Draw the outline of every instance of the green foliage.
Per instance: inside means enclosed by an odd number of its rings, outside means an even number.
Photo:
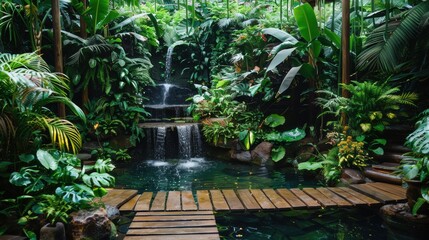
[[[53,147],[57,147],[62,150],[77,152],[81,146],[81,137],[79,132],[73,124],[67,120],[56,117],[54,113],[46,107],[53,103],[63,103],[80,119],[85,123],[85,116],[82,110],[73,103],[66,95],[69,89],[67,83],[67,79],[64,75],[50,72],[48,65],[36,53],[14,54],[0,54],[0,106],[2,106],[0,113],[0,140],[1,148],[6,152],[1,157],[11,161],[21,153],[29,152],[40,146],[45,139],[50,140]],[[46,138],[45,133],[48,133],[49,138]]]
[[[398,119],[406,116],[403,110],[403,106],[413,106],[417,98],[416,94],[410,93],[406,93],[398,94],[400,89],[396,87],[391,87],[386,83],[368,82],[370,81],[360,82],[353,81],[350,85],[343,85],[343,88],[349,91],[352,97],[348,98],[341,97],[329,91],[321,91],[317,92],[323,97],[317,98],[318,102],[325,111],[320,115],[331,114],[340,117],[344,113],[347,120],[347,124],[353,132],[353,137],[358,137],[367,143],[371,151],[377,154],[383,154],[382,148],[386,144],[386,140],[380,137],[386,126]]]
[[[71,212],[84,208],[90,207],[95,196],[100,196],[104,190],[101,189],[105,187],[110,187],[114,185],[114,178],[108,174],[115,167],[110,163],[110,159],[104,160],[98,159],[94,166],[81,166],[81,161],[74,155],[57,151],[49,151],[38,149],[36,156],[20,156],[26,166],[11,174],[9,179],[10,183],[17,187],[23,187],[23,192],[25,195],[18,196],[24,201],[14,201],[16,208],[29,210],[17,213],[21,215],[20,224],[27,225],[29,221],[36,218],[39,214],[44,219],[52,224],[59,221],[67,223]],[[97,195],[93,192],[97,190]]]

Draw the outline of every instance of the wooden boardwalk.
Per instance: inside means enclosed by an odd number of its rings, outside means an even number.
[[[219,239],[214,218],[213,211],[272,211],[298,209],[312,209],[369,206],[375,206],[406,201],[405,189],[397,185],[376,182],[378,183],[355,184],[348,187],[328,187],[295,189],[250,189],[198,190],[194,193],[190,191],[174,191],[146,192],[139,194],[134,190],[113,189],[101,200],[108,204],[119,207],[120,211],[135,211],[136,215],[127,234],[126,240],[136,239]]]

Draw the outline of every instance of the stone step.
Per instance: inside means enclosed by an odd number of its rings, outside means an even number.
[[[389,172],[393,172],[397,170],[398,166],[400,166],[400,164],[396,163],[392,163],[384,162],[386,163],[377,164],[373,164],[372,167],[375,171],[376,170],[388,173]]]
[[[392,184],[401,185],[402,183],[402,179],[398,176],[391,173],[388,173],[376,170],[371,168],[368,168],[364,170],[364,175],[372,180],[380,182],[390,183]]]
[[[385,148],[385,152],[392,153],[404,153],[409,152],[412,150],[407,147],[406,147],[402,144],[387,144]]]
[[[374,160],[378,162],[387,162],[396,163],[400,163],[401,161],[404,157],[402,154],[393,153],[389,153],[389,152],[383,155],[379,156],[374,156]]]

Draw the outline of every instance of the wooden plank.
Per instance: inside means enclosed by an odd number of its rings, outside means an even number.
[[[169,211],[177,211],[181,210],[181,195],[180,191],[169,191],[168,194],[166,205],[166,210]]]
[[[327,197],[329,199],[336,203],[339,207],[348,207],[353,206],[353,204],[340,196],[339,196],[328,189],[326,188],[317,188],[317,190]]]
[[[243,205],[234,191],[235,190],[222,190],[222,192],[228,204],[230,209],[233,210],[245,210],[244,206]]]
[[[389,192],[379,188],[375,187],[372,185],[368,183],[364,184],[360,184],[360,185],[364,185],[364,187],[372,190],[388,197],[389,198],[393,199],[394,202],[402,201],[406,199],[402,196],[399,196],[395,194],[393,194]]]
[[[261,208],[250,192],[246,189],[241,189],[237,190],[238,195],[246,209],[251,210],[257,210],[261,209]]]
[[[121,195],[121,194],[125,192],[125,190],[123,189],[110,189],[106,195],[102,197],[101,201],[107,205],[111,205],[111,206],[115,204],[116,200],[117,197]]]
[[[152,203],[151,209],[149,210],[154,211],[163,211],[165,210],[165,206],[166,196],[167,195],[166,192],[161,191],[157,193]]]
[[[337,206],[337,204],[333,201],[317,190],[318,189],[312,188],[303,188],[303,191],[310,196],[315,199],[316,199],[317,202],[324,207],[330,207]]]
[[[390,184],[380,182],[376,182],[374,183],[367,183],[371,186],[382,190],[383,191],[388,192],[397,196],[401,198],[402,199],[406,199],[406,189],[401,187],[401,186]]]
[[[151,200],[152,200],[153,193],[151,192],[144,192],[140,197],[134,209],[136,211],[149,211],[150,207]]]
[[[371,206],[375,205],[379,205],[380,203],[379,201],[372,198],[359,192],[357,192],[350,188],[345,187],[341,187],[339,188],[364,201],[368,204],[367,205]]]
[[[130,200],[123,205],[121,206],[119,210],[122,211],[133,211],[136,204],[141,195],[139,194],[135,196]]]
[[[165,228],[186,227],[205,227],[216,226],[216,224],[215,220],[200,220],[198,221],[177,221],[171,222],[167,221],[167,222],[163,221],[155,222],[132,222],[130,226],[129,227],[130,229],[135,228],[141,228],[139,229],[146,228]]]
[[[133,222],[141,222],[164,221],[182,221],[201,220],[213,220],[215,219],[214,215],[188,215],[182,216],[184,215],[181,215],[177,216],[135,216],[133,220]]]
[[[228,204],[227,203],[221,191],[219,190],[211,190],[209,191],[210,193],[214,209],[217,210],[229,210]]]
[[[365,201],[353,195],[348,191],[343,190],[345,189],[334,187],[329,187],[328,189],[331,191],[344,198],[351,202],[353,205],[358,206],[367,205],[369,204]]]
[[[212,215],[213,213],[213,211],[180,211],[178,212],[172,211],[170,212],[138,212],[137,211],[136,216],[168,216],[185,215]]]
[[[206,190],[199,190],[197,191],[198,209],[201,210],[212,210],[213,208],[212,204],[210,200],[210,196],[208,191]]]
[[[109,193],[105,196],[104,197],[104,201],[102,197],[102,200],[106,205],[108,205],[113,206],[118,208],[131,199],[136,195],[137,195],[137,190],[127,189],[114,189],[110,190],[110,196]]]
[[[290,189],[291,192],[297,196],[300,200],[306,204],[308,208],[316,208],[320,207],[320,204],[316,202],[313,198],[304,193],[302,190],[298,189],[294,188],[296,189]]]
[[[277,193],[288,202],[293,209],[298,209],[305,208],[308,206],[300,200],[297,196],[293,194],[290,190],[286,189],[277,189]]]
[[[181,195],[182,205],[182,210],[187,211],[193,210],[197,210],[198,209],[193,196],[192,191],[182,191]]]
[[[199,234],[197,235],[193,234],[191,235],[160,235],[140,236],[127,236],[123,239],[126,240],[190,240],[188,239],[197,240],[218,240],[220,239],[219,234]]]
[[[185,227],[181,228],[170,228],[148,229],[129,229],[127,233],[127,235],[168,235],[175,234],[173,235],[190,234],[194,234],[211,233],[215,234],[218,233],[217,227],[208,227],[196,228],[188,227]]]
[[[262,190],[265,194],[275,206],[278,209],[290,209],[291,207],[289,203],[285,200],[273,189],[264,189]]]
[[[274,209],[276,208],[260,189],[251,189],[250,191],[251,193],[257,201],[259,205],[260,205],[262,209]]]
[[[349,187],[361,193],[371,197],[385,204],[388,203],[396,202],[396,200],[390,196],[386,194],[380,190],[369,186],[365,184],[353,184]]]

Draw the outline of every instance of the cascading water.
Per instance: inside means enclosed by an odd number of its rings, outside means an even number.
[[[193,156],[196,157],[201,157],[202,155],[202,138],[201,138],[199,126],[197,124],[193,124],[195,125],[192,125],[192,136]]]
[[[167,100],[169,96],[171,87],[174,85],[171,84],[166,83],[162,84],[158,84],[163,87],[163,93],[162,91],[163,95],[162,104],[163,106],[167,105]]]
[[[157,160],[161,160],[165,159],[165,149],[166,131],[166,127],[157,127],[156,130],[156,138],[154,146],[154,158]]]
[[[178,141],[179,147],[179,158],[182,159],[188,159],[190,158],[192,154],[191,141],[191,125],[183,125],[181,126],[177,126]]]
[[[168,83],[170,82],[171,72],[172,60],[172,56],[174,48],[174,45],[173,45],[169,47],[166,54],[165,74],[165,82]]]

